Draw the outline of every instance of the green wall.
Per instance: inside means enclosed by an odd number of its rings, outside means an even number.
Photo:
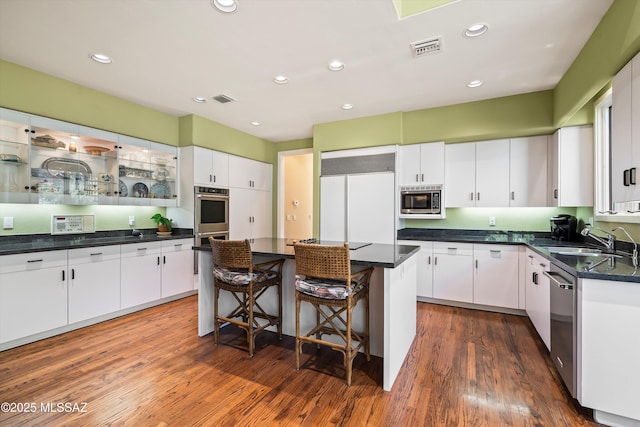
[[[178,118],[98,91],[21,66],[0,59],[0,106],[11,109],[132,136],[159,142],[178,147],[179,127]]]

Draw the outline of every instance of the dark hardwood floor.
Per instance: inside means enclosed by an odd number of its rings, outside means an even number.
[[[211,336],[197,337],[197,300],[195,296],[0,353],[0,402],[15,402],[13,408],[24,412],[0,412],[0,426],[88,426],[111,425],[151,426],[328,426],[596,426],[589,415],[577,410],[568,398],[546,352],[527,318],[423,303],[418,303],[418,335],[391,393],[381,390],[381,360],[376,358],[369,362],[359,355],[355,361],[352,387],[346,387],[339,353],[306,345],[301,371],[295,371],[294,341],[290,336],[279,342],[272,332],[257,337],[255,356],[250,360],[245,349],[244,333],[228,326],[221,335],[221,345],[214,347]]]

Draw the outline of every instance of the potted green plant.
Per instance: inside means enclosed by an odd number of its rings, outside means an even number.
[[[172,219],[162,216],[162,214],[158,213],[157,213],[150,218],[157,224],[159,234],[160,233],[164,233],[169,232],[169,234],[172,230]]]

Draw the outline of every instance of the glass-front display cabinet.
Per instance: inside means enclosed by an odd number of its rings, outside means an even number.
[[[29,203],[30,172],[29,167],[29,116],[25,114],[0,108],[0,203]]]
[[[0,203],[76,204],[177,206],[177,148],[149,141],[56,120],[26,114],[0,108]]]
[[[177,195],[176,182],[177,148],[164,145],[141,139],[125,136],[121,136],[119,142],[118,188],[121,204],[132,205],[177,206]]]

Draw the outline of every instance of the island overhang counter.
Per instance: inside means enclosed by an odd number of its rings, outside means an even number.
[[[387,392],[391,389],[416,335],[416,306],[417,256],[420,246],[350,242],[350,257],[353,270],[369,267],[374,267],[370,289],[370,334],[371,354],[383,358],[382,386]],[[295,258],[292,240],[276,238],[258,238],[250,240],[255,263],[275,258],[284,258],[283,279],[283,333],[290,336],[295,336]],[[209,244],[193,247],[198,253],[199,274],[198,303],[198,333],[200,337],[213,332],[213,261]],[[315,315],[311,306],[304,304],[301,308],[301,328],[311,326],[315,320]],[[277,298],[275,291],[264,295],[261,305],[268,310],[274,310]],[[357,329],[361,327],[364,310],[360,306],[354,312],[354,324]],[[221,307],[232,304],[231,297],[222,292],[220,300]],[[343,242],[320,241],[321,244],[342,244]],[[292,369],[295,369],[295,363],[292,359]]]

